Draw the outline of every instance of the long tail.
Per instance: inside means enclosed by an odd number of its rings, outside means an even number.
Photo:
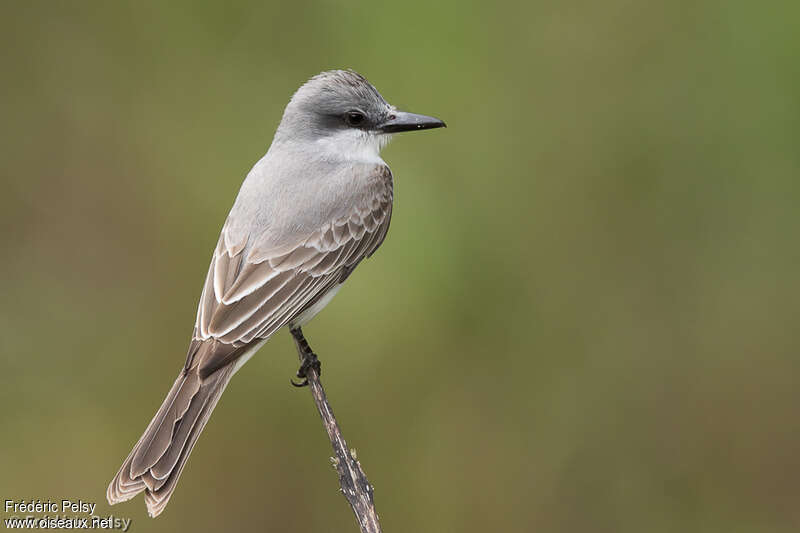
[[[108,487],[107,498],[111,505],[128,500],[144,490],[148,514],[154,518],[163,511],[176,487],[177,482],[194,445],[221,395],[234,372],[234,365],[229,365],[202,379],[196,367],[185,370],[179,375],[162,405]]]

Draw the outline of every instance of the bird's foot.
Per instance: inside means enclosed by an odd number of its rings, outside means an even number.
[[[294,380],[290,380],[291,384],[296,387],[303,387],[308,386],[308,381],[307,374],[309,370],[313,368],[316,372],[318,376],[321,375],[321,363],[315,353],[311,351],[303,353],[303,360],[296,374],[297,377],[303,380],[299,382],[295,382]]]

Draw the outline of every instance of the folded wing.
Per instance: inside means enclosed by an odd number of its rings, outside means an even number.
[[[384,239],[390,223],[392,204],[391,172],[385,166],[379,168],[387,184],[361,205],[355,206],[347,213],[291,244],[253,253],[254,247],[247,242],[228,242],[224,228],[214,253],[199,304],[194,334],[187,358],[186,369],[198,363],[201,376],[205,377],[236,359],[243,353],[242,348],[257,340],[266,338],[293,319],[347,277],[361,260],[372,255]]]

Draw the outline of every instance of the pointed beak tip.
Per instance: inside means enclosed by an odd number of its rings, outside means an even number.
[[[404,131],[415,131],[445,127],[447,126],[442,120],[432,117],[404,112],[395,112],[387,122],[382,125],[381,131],[385,133],[396,133]]]
[[[446,128],[447,126],[445,122],[439,119],[434,119],[430,120],[430,121],[419,124],[416,125],[417,129],[427,129]]]

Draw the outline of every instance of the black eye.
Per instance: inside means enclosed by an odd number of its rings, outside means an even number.
[[[354,126],[355,127],[360,125],[364,122],[365,118],[364,114],[360,112],[356,111],[350,111],[345,114],[345,119],[346,123],[350,126]]]

